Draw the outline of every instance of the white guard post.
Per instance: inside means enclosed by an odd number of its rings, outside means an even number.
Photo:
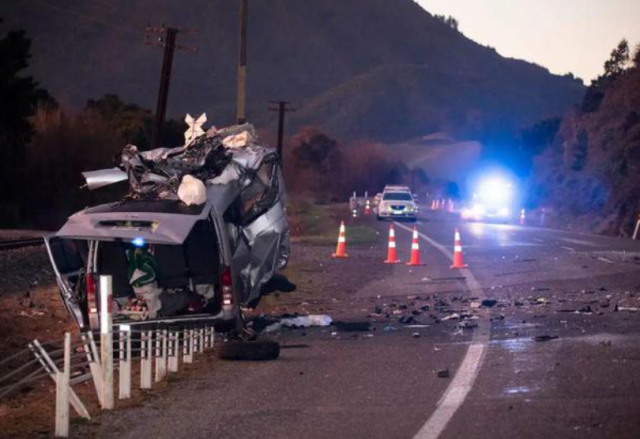
[[[193,347],[192,330],[185,328],[183,331],[183,363],[187,364],[193,362],[193,353],[192,349]]]
[[[131,397],[131,329],[130,325],[120,325],[119,328],[119,399],[127,399]]]
[[[141,369],[140,374],[140,389],[150,389],[152,386],[152,379],[151,375],[152,371],[152,365],[151,361],[152,355],[152,332],[146,330],[141,333],[141,356],[140,354],[141,361],[140,365]]]
[[[155,382],[159,382],[163,380],[166,375],[166,369],[167,365],[166,358],[166,350],[167,346],[166,339],[166,330],[156,329],[155,334],[156,356]]]
[[[98,400],[102,406],[101,400],[102,396],[101,387],[102,389],[102,374],[99,355],[98,354],[93,334],[91,330],[82,333],[81,336],[83,342],[84,348],[92,377]]]
[[[169,345],[168,372],[178,372],[178,361],[179,356],[178,352],[179,346],[179,332],[174,330],[169,332]]]
[[[113,343],[112,320],[112,277],[107,275],[102,275],[100,278],[100,301],[101,305],[100,310],[101,353],[102,371],[102,394],[101,401],[103,409],[110,410],[114,408],[114,388],[113,365]]]
[[[69,437],[69,432],[70,419],[69,412],[69,392],[70,380],[71,358],[70,352],[71,350],[71,340],[70,333],[66,332],[64,342],[64,358],[63,371],[55,371],[56,381],[56,406],[55,437]]]

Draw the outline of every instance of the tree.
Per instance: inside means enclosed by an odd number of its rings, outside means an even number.
[[[624,38],[612,52],[609,59],[605,62],[604,67],[605,72],[603,76],[616,78],[623,73],[628,62],[629,61],[630,53],[628,41]]]
[[[455,30],[458,30],[459,26],[459,21],[455,18],[453,16],[437,15],[437,14],[433,17],[441,21],[445,24],[451,28]]]
[[[587,89],[581,105],[581,110],[586,113],[592,113],[598,111],[601,103],[607,91],[618,78],[625,72],[630,56],[628,41],[624,38],[611,53],[610,58],[604,63],[604,74],[595,79]]]
[[[19,191],[21,179],[27,166],[26,161],[26,147],[33,133],[29,119],[35,112],[38,102],[42,100],[51,100],[46,92],[40,89],[37,82],[31,76],[22,76],[21,73],[28,67],[30,58],[31,40],[27,38],[24,31],[10,31],[5,34],[0,34],[0,226],[17,226],[20,219],[19,204],[20,198],[23,194]]]

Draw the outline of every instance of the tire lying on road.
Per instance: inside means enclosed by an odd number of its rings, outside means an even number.
[[[231,341],[222,342],[218,344],[215,351],[218,358],[227,360],[240,361],[263,361],[274,360],[278,358],[280,353],[280,348],[279,343],[269,340],[241,341],[242,340],[229,340]]]

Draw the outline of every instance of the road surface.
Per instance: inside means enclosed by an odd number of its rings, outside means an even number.
[[[336,320],[373,322],[371,331],[347,332],[335,327],[286,330],[277,335],[284,346],[280,360],[266,363],[236,363],[210,359],[198,366],[200,370],[174,382],[140,407],[100,415],[96,424],[82,427],[75,435],[103,438],[306,438],[400,438],[640,438],[640,311],[634,311],[640,301],[640,244],[625,240],[519,226],[460,223],[450,216],[427,214],[417,222],[424,266],[384,265],[388,225],[367,217],[359,220],[376,228],[382,237],[376,246],[348,246],[349,260],[331,260],[332,248],[294,246],[299,292],[270,299],[273,313],[304,311],[329,314]],[[455,227],[460,227],[467,270],[450,270]],[[412,223],[396,224],[397,249],[404,262],[409,256]],[[497,305],[480,307],[483,299],[497,299]]]

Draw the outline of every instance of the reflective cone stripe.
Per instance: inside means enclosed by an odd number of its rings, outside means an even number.
[[[525,209],[522,209],[520,215],[520,225],[525,225],[526,216],[525,215]]]
[[[455,232],[454,253],[452,269],[457,268],[465,268],[468,266],[463,263],[463,256],[460,235],[458,229],[456,229]]]
[[[418,234],[417,227],[414,227],[411,251],[411,256],[410,261],[405,265],[412,266],[418,266],[422,265],[420,256],[419,249],[419,238]]]
[[[387,260],[383,262],[390,264],[396,264],[402,262],[397,259],[396,248],[395,237],[395,233],[393,225],[390,225],[389,238],[388,249],[388,253]]]
[[[341,221],[337,246],[336,251],[332,256],[334,258],[346,258],[349,256],[346,252],[346,243],[345,228],[344,221]]]

